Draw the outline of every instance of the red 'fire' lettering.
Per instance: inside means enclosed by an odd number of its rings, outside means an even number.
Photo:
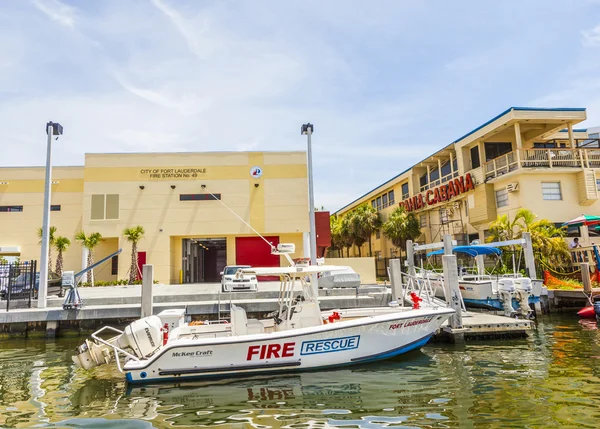
[[[272,357],[279,358],[279,352],[281,348],[281,345],[277,344],[269,344],[268,346],[268,350],[266,354],[266,358],[268,359]]]
[[[251,360],[254,354],[258,354],[260,346],[251,346],[248,348],[247,359],[247,360]]]
[[[285,343],[283,347],[283,350],[282,357],[292,357],[294,354],[294,349],[295,343]]]
[[[258,360],[267,359],[277,358],[294,357],[295,342],[290,343],[278,344],[269,344],[257,345],[249,346],[246,360],[252,360],[258,357]]]

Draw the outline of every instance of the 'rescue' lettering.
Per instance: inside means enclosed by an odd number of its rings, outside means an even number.
[[[358,348],[360,339],[360,335],[346,337],[329,339],[325,340],[315,340],[303,342],[301,348],[301,355],[306,355],[335,352],[354,349]]]
[[[248,347],[247,356],[247,361],[254,360],[252,359],[258,358],[258,360],[277,358],[293,357],[294,353],[295,343],[291,343],[277,344],[272,344],[254,345]]]

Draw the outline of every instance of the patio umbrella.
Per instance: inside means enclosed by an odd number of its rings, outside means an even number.
[[[571,226],[575,227],[596,225],[600,225],[600,216],[588,215],[583,215],[563,223],[563,226]]]

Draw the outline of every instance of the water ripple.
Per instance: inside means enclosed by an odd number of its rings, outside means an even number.
[[[434,344],[397,360],[333,371],[304,373],[274,377],[254,377],[245,379],[146,386],[127,386],[116,369],[106,366],[87,373],[74,369],[69,358],[77,340],[3,342],[0,351],[0,427],[103,428],[115,427],[136,429],[185,427],[240,428],[400,428],[597,428],[600,417],[600,331],[569,317],[561,316],[541,319],[536,332],[528,340],[478,343],[468,343],[465,347]]]

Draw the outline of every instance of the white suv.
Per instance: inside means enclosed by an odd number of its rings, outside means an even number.
[[[237,265],[235,266],[226,266],[222,272],[220,273],[222,277],[221,280],[222,292],[245,291],[258,291],[258,283],[255,275],[245,274],[240,274],[236,276],[238,269],[252,268],[247,265]]]

